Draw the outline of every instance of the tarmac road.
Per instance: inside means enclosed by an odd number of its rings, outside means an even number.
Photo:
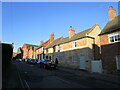
[[[39,67],[39,65],[27,64],[28,63],[18,62],[12,62],[10,67],[6,76],[4,76],[3,81],[3,88],[26,88],[30,90],[30,89],[35,88],[119,88],[120,83],[117,81],[119,81],[118,78],[112,77],[114,78],[110,78],[110,79],[114,79],[114,83],[113,80],[109,81],[109,79],[109,77],[107,81],[107,77],[100,75],[90,73],[81,71],[66,69],[59,67],[56,69],[44,69]],[[99,78],[101,78],[102,77],[101,81]]]

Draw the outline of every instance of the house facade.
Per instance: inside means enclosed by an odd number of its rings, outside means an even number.
[[[116,16],[116,11],[111,5],[108,11],[109,20],[108,22],[103,29],[99,36],[100,36],[101,53],[101,58],[103,67],[103,71],[106,73],[116,73],[120,72],[120,15]]]
[[[36,54],[34,55],[36,55],[36,59],[42,60],[40,59],[46,58],[45,53],[46,53],[45,49],[47,45],[49,45],[53,40],[54,42],[54,33],[53,33],[51,34],[50,35],[49,41],[48,39],[46,42],[45,42],[41,40],[40,42],[40,46],[39,47],[35,49]]]
[[[25,43],[22,47],[23,53],[23,59],[28,58],[35,59],[36,58],[35,55],[35,50],[38,46],[39,45],[26,44]]]
[[[56,49],[58,48],[55,47],[58,42],[63,39],[63,37],[59,37],[61,38],[58,38],[54,40],[49,44],[45,47],[44,52],[45,50],[45,58],[48,59],[55,61],[54,54],[57,50]]]
[[[77,69],[82,69],[87,71],[91,71],[91,61],[94,60],[99,60],[100,58],[99,49],[100,45],[99,38],[98,34],[100,34],[101,30],[98,24],[96,24],[91,28],[86,30],[79,33],[75,34],[75,31],[73,27],[71,26],[70,25],[69,33],[68,37],[64,38],[57,43],[55,47],[54,60],[58,59],[56,60],[60,61],[58,62],[60,66],[61,66]]]

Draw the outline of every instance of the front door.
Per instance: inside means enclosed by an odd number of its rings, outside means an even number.
[[[80,56],[80,69],[86,69],[86,67],[85,56]]]
[[[116,58],[117,69],[120,70],[120,55],[117,55]]]

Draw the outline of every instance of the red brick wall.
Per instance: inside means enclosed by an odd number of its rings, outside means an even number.
[[[113,73],[117,72],[116,59],[116,55],[120,55],[120,42],[113,43],[109,43],[108,38],[108,34],[103,34],[105,35],[100,35],[100,39],[101,51],[101,57],[103,68],[105,71],[109,73]],[[118,32],[117,30],[116,32]]]
[[[104,45],[109,44],[108,38],[108,34],[103,34],[105,35],[101,35],[100,38],[100,45]]]
[[[119,52],[120,48],[120,42],[117,42],[117,43],[102,45],[101,48],[101,58],[103,66],[103,69],[107,70],[107,72],[115,72],[117,68],[116,65],[116,55],[120,55],[120,50]]]
[[[50,40],[48,40],[47,43],[45,43],[43,47],[46,47],[50,42]]]
[[[23,52],[23,58],[27,58],[26,54],[27,56],[28,54],[28,52],[26,44],[24,44],[22,48]],[[25,50],[25,48],[26,48],[26,49]]]

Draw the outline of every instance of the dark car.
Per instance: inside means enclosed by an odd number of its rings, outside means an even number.
[[[16,62],[21,62],[23,60],[18,58],[17,57]]]
[[[22,62],[25,62],[25,59],[22,59]]]
[[[54,68],[55,70],[56,66],[55,62],[53,62],[50,60],[46,59],[42,59],[42,61],[41,59],[39,65],[40,63],[40,67],[42,67],[46,69],[47,68]]]
[[[32,64],[36,64],[36,59],[30,59],[28,63]]]
[[[32,59],[27,58],[26,61],[26,63],[30,63],[30,60]]]

